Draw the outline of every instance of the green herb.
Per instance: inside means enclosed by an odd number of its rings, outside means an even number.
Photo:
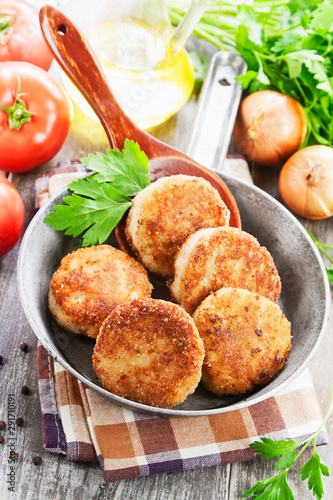
[[[329,249],[333,250],[333,246],[321,243],[315,237],[307,228],[306,230],[313,241],[317,247],[329,261],[332,265],[333,263],[333,258],[329,255],[325,249]],[[325,266],[328,278],[330,283],[333,283],[333,268]]]
[[[209,60],[207,56],[203,53],[199,54],[198,52],[194,51],[190,51],[189,54],[191,58],[193,64],[194,70],[194,78],[195,80],[193,92],[197,93],[201,90],[207,71],[209,64]]]
[[[250,92],[267,89],[273,89],[295,98],[303,107],[307,117],[307,134],[302,147],[313,144],[322,144],[331,146],[333,141],[333,123],[331,119],[333,108],[333,101],[332,72],[333,68],[331,24],[333,20],[333,6],[322,2],[317,2],[318,8],[314,8],[314,3],[310,0],[305,0],[303,10],[297,1],[291,2],[289,12],[276,30],[266,31],[265,26],[258,22],[251,8],[242,6],[239,11],[244,23],[236,30],[235,37],[237,49],[247,62],[248,72],[245,76],[238,79],[244,88],[248,88]],[[324,14],[326,21],[321,22]]]
[[[333,146],[333,122],[331,118],[333,113],[333,41],[331,29],[333,22],[333,4],[324,0],[293,0],[286,2],[277,0],[265,1],[239,2],[232,7],[229,1],[215,0],[208,0],[206,12],[198,24],[194,34],[213,43],[219,48],[236,51],[243,57],[247,64],[248,70],[246,74],[238,78],[243,88],[251,92],[267,89],[275,90],[295,98],[304,108],[307,118],[307,134],[302,146],[317,144]],[[181,20],[180,10],[176,8],[175,2],[169,0],[173,22],[177,23]]]
[[[331,399],[328,411],[316,433],[307,440],[299,443],[293,440],[283,440],[276,442],[269,438],[264,438],[251,444],[251,448],[257,452],[262,453],[262,457],[270,460],[280,456],[282,457],[276,462],[274,470],[282,472],[270,478],[258,481],[256,485],[243,494],[241,498],[247,498],[253,495],[258,500],[294,500],[294,496],[287,482],[287,475],[291,467],[298,459],[309,445],[313,442],[313,451],[311,459],[303,465],[300,470],[302,480],[308,480],[308,488],[318,500],[323,498],[324,492],[322,480],[322,476],[329,476],[329,470],[327,466],[322,463],[320,458],[316,451],[317,438],[320,432],[326,423],[333,409],[333,381],[331,384]],[[301,450],[296,454],[298,447]]]
[[[107,149],[106,154],[98,152],[95,154],[89,154],[87,158],[83,158],[81,162],[96,173],[93,178],[99,182],[106,182],[111,183],[113,188],[117,189],[119,192],[128,197],[134,196],[145,187],[150,184],[150,180],[148,166],[148,159],[144,152],[140,150],[139,145],[127,139],[126,138],[123,151]]]
[[[65,205],[56,205],[44,222],[57,230],[65,230],[65,234],[75,237],[83,233],[83,246],[93,245],[97,243],[103,243],[108,237],[131,205],[131,198],[144,188],[150,184],[148,165],[148,159],[144,152],[140,151],[138,144],[126,139],[123,151],[107,149],[106,154],[99,153],[95,155],[91,154],[81,160],[94,174],[73,182],[67,187],[74,193],[64,198]]]

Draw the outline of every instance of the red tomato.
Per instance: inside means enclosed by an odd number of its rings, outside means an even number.
[[[52,63],[53,58],[51,53],[44,40],[39,23],[39,12],[37,8],[22,0],[0,0],[0,61],[25,61],[41,67],[47,71]]]
[[[72,104],[62,87],[45,71],[38,67],[28,63],[18,62],[2,62],[0,66],[0,121],[0,168],[5,171],[18,173],[27,171],[40,165],[53,158],[63,145],[69,130],[72,113]],[[18,119],[20,128],[16,130],[12,128],[12,124],[9,119],[15,117],[16,112],[22,115]],[[20,84],[19,102],[16,98],[18,83]],[[17,101],[19,109],[13,113],[13,105]],[[30,115],[30,121],[25,122],[26,114]],[[7,107],[7,111],[3,111],[3,107]]]
[[[22,199],[18,192],[13,185],[4,175],[0,174],[0,257],[1,257],[14,247],[17,242],[18,241],[22,231],[24,219],[24,207]]]

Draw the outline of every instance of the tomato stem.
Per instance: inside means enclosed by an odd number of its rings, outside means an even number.
[[[8,42],[8,37],[12,34],[13,30],[12,24],[15,18],[15,13],[12,11],[6,11],[4,8],[0,14],[0,42],[3,46],[4,45]],[[4,39],[6,35],[7,39]]]
[[[20,130],[20,129],[24,123],[31,122],[31,114],[28,110],[25,102],[21,99],[20,88],[20,80],[18,76],[18,83],[16,95],[14,104],[10,107],[5,106],[0,104],[0,108],[7,113],[9,126],[13,130]]]

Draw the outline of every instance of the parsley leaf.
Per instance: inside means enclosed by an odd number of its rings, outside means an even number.
[[[90,169],[98,173],[93,177],[99,182],[111,182],[114,188],[127,196],[134,196],[150,183],[148,164],[148,159],[144,152],[141,151],[138,144],[126,139],[124,145],[123,153],[118,150],[108,149],[105,154],[99,152],[94,155],[92,153],[80,161]]]
[[[312,19],[310,23],[310,28],[314,30],[330,30],[333,22],[333,5],[328,3],[323,4],[318,6],[318,8],[314,11],[312,15]]]
[[[257,22],[256,16],[254,10],[249,6],[244,4],[240,4],[238,8],[238,16],[242,23],[247,29],[247,35],[249,39],[254,45],[258,46],[262,46],[263,42],[263,28],[261,23]]]
[[[303,465],[300,470],[302,480],[308,479],[308,487],[310,491],[313,490],[313,494],[319,500],[323,497],[324,491],[322,482],[321,475],[329,476],[329,470],[327,466],[322,463],[320,458],[315,451],[311,459]]]
[[[255,495],[260,494],[254,497],[258,500],[294,500],[293,494],[287,482],[286,478],[288,471],[288,469],[275,476],[271,478],[263,480],[259,480],[256,485],[242,495],[241,498],[246,498],[254,494]]]
[[[279,456],[283,455],[281,459],[277,462],[275,466],[275,470],[281,470],[284,468],[289,467],[294,464],[295,458],[295,453],[296,449],[301,445],[293,440],[281,440],[276,442],[269,438],[262,438],[261,441],[257,441],[251,444],[250,443],[250,447],[259,453],[262,453],[262,457],[266,459],[270,460]]]
[[[238,83],[240,83],[243,89],[247,89],[250,85],[252,81],[256,79],[258,75],[258,72],[256,71],[251,70],[249,71],[243,75],[238,76],[237,79]]]
[[[323,57],[318,55],[315,50],[308,50],[304,49],[289,53],[283,56],[283,60],[287,63],[289,70],[289,74],[290,78],[296,78],[301,75],[302,65],[304,64],[308,67],[309,71],[315,74],[321,71],[321,66],[317,67],[315,65],[317,61],[323,62]],[[295,67],[298,69],[295,72]]]
[[[97,183],[90,175],[85,179],[80,179],[70,184],[68,188],[75,193],[64,198],[65,205],[57,205],[54,207],[55,211],[50,213],[44,222],[58,230],[66,230],[65,235],[70,235],[75,237],[84,232],[83,242],[83,246],[95,245],[97,242],[102,243],[107,239],[126,211],[131,205],[131,200],[116,190],[110,185],[106,183]]]
[[[98,153],[82,160],[90,170],[97,172],[72,182],[68,187],[72,194],[63,198],[65,204],[54,206],[54,210],[50,212],[44,222],[58,231],[65,231],[66,235],[76,237],[83,233],[83,246],[87,246],[104,243],[131,205],[131,197],[136,195],[140,191],[150,184],[147,156],[140,150],[139,145],[126,139],[123,152],[108,150],[106,155]]]

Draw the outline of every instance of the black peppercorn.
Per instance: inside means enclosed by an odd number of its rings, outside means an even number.
[[[4,438],[1,434],[0,436],[0,444],[3,444],[4,442]]]
[[[29,393],[30,392],[28,387],[27,386],[23,386],[21,390],[21,393],[25,395],[28,395]]]
[[[0,430],[4,430],[6,426],[6,425],[4,421],[0,421]]]
[[[0,365],[4,364],[3,363],[3,357],[4,356],[0,355]]]
[[[32,458],[34,465],[39,466],[42,464],[42,458],[38,456],[34,457],[33,456],[33,460]]]
[[[25,343],[21,343],[20,345],[20,349],[21,351],[26,353],[27,351],[28,353],[28,345]]]
[[[24,422],[23,418],[19,417],[20,418],[17,418],[15,422],[17,426],[21,427],[22,425],[23,427]]]

